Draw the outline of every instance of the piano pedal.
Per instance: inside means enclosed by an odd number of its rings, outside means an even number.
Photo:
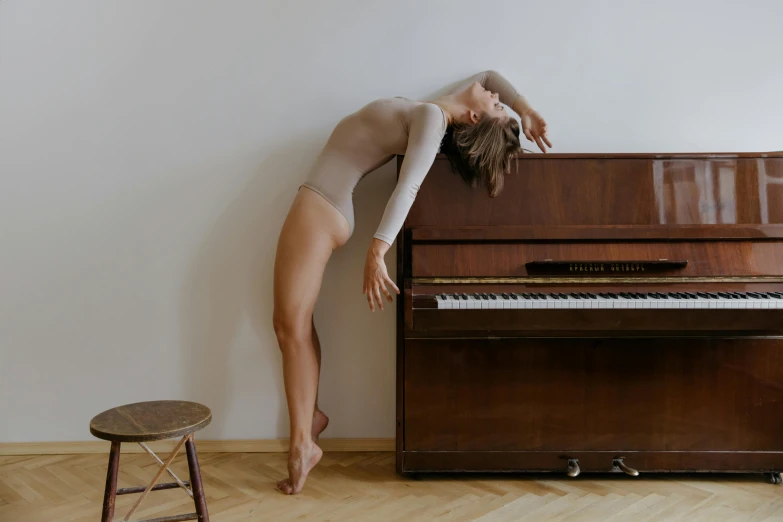
[[[581,470],[578,463],[578,459],[569,459],[568,464],[567,473],[569,477],[574,478],[580,474]]]
[[[638,471],[632,468],[631,468],[624,464],[624,458],[621,457],[613,459],[613,471],[621,471],[631,476],[635,477],[639,475]]]
[[[772,472],[766,474],[768,481],[772,484],[778,485],[781,484],[781,473],[779,472]]]

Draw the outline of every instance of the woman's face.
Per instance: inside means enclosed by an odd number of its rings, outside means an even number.
[[[468,103],[471,109],[479,115],[485,115],[493,117],[505,119],[510,117],[499,100],[498,94],[488,91],[478,82],[474,82],[468,89]]]

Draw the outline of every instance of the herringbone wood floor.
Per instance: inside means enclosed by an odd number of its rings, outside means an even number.
[[[392,453],[327,453],[312,474],[303,494],[288,498],[274,490],[274,483],[285,475],[285,454],[253,453],[206,453],[199,456],[212,522],[247,521],[422,521],[439,520],[462,521],[684,521],[783,521],[783,488],[766,483],[761,475],[679,476],[584,476],[569,480],[565,475],[450,477],[427,477],[414,480],[401,478],[394,473],[394,458]],[[99,521],[108,455],[0,456],[0,522]],[[191,499],[178,489],[152,492],[133,519],[150,518],[194,511]],[[149,456],[143,454],[122,454],[118,487],[146,485],[158,468]],[[137,495],[118,496],[117,521],[127,512]],[[178,457],[173,467],[180,477],[188,477],[185,457]]]

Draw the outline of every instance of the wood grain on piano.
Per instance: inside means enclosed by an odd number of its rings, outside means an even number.
[[[412,253],[411,276],[416,277],[444,277],[455,276],[474,277],[489,276],[502,277],[530,275],[525,265],[529,261],[557,260],[580,261],[604,261],[609,266],[627,260],[647,260],[668,259],[687,260],[687,266],[668,272],[681,277],[710,276],[783,276],[783,239],[772,241],[701,241],[643,242],[584,242],[580,243],[560,242],[429,244],[415,244],[411,247]],[[594,276],[621,276],[646,275],[640,271],[631,272],[620,267],[616,272],[607,267],[601,272],[593,272]],[[577,271],[573,276],[582,276],[591,274]]]
[[[783,313],[778,310],[447,310],[432,306],[433,294],[486,292],[783,291],[783,153],[742,153],[738,154],[522,154],[501,195],[491,200],[483,191],[465,186],[440,155],[423,183],[398,240],[397,284],[404,290],[398,307],[397,392],[397,471],[566,471],[568,459],[578,459],[584,471],[611,471],[613,458],[624,457],[627,465],[642,471],[783,471]],[[524,263],[548,259],[574,261],[687,260],[687,266],[663,273],[580,274],[576,277],[531,277]]]

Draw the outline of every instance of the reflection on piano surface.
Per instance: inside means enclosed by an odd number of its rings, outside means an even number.
[[[783,154],[718,154],[520,155],[501,195],[493,199],[464,185],[439,155],[425,180],[398,240],[397,278],[403,293],[398,303],[397,470],[402,473],[425,471],[555,471],[574,476],[582,472],[741,471],[766,472],[776,479],[783,466],[783,262]]]

